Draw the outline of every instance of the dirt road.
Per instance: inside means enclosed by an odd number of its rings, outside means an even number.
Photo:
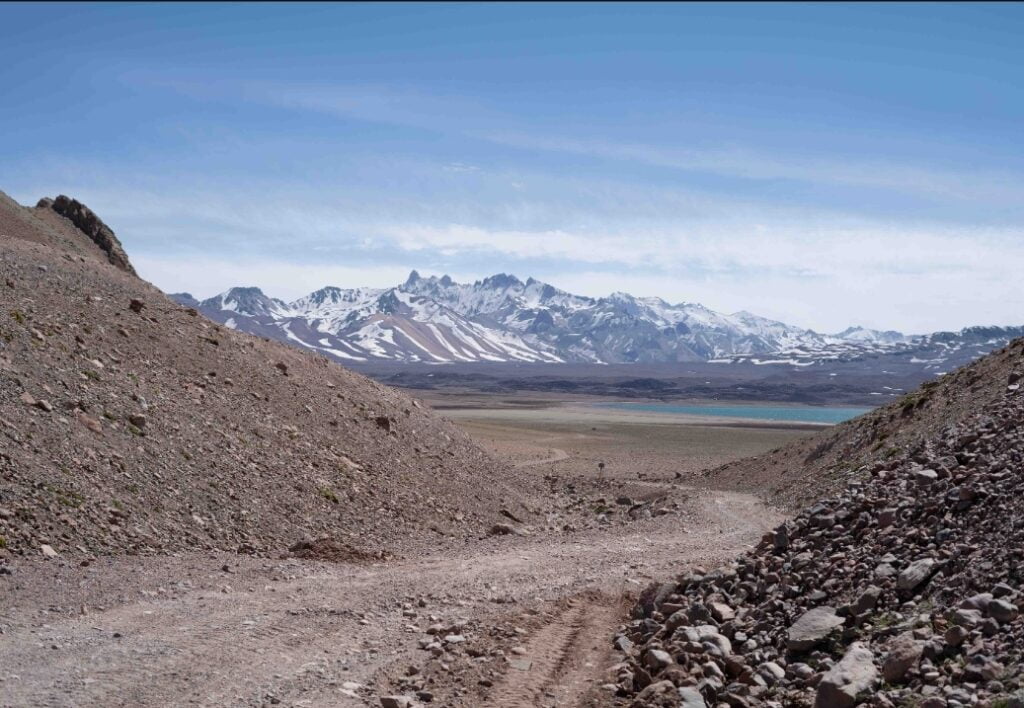
[[[518,448],[502,436],[500,453],[581,494],[580,513],[603,519],[605,513],[592,499],[626,493],[667,507],[653,516],[610,512],[613,520],[565,526],[562,517],[519,534],[489,536],[484,528],[478,541],[433,555],[360,565],[256,558],[229,554],[98,558],[86,568],[57,559],[15,562],[12,575],[0,576],[0,706],[379,706],[381,695],[403,694],[439,705],[471,707],[570,706],[592,703],[604,669],[615,661],[609,642],[636,594],[652,580],[664,580],[695,564],[709,565],[740,553],[781,517],[745,494],[691,488],[669,474],[669,457],[662,458],[659,477],[637,480],[634,472],[600,480],[584,477],[597,472],[578,450],[592,447],[579,430],[563,436],[529,434]],[[592,496],[578,491],[591,483]]]
[[[486,654],[493,648],[484,628],[495,620],[537,618],[538,629],[521,637],[524,652],[518,669],[489,655],[499,676],[487,706],[541,706],[544,692],[573,664],[568,652],[586,645],[581,634],[605,646],[622,610],[621,596],[684,565],[728,557],[754,540],[775,518],[753,499],[739,494],[705,493],[693,499],[701,522],[669,536],[649,524],[629,534],[568,536],[553,544],[551,538],[510,536],[483,540],[457,557],[433,557],[365,567],[292,561],[269,562],[231,556],[100,560],[88,569],[43,562],[24,563],[2,581],[6,590],[0,615],[0,704],[15,706],[74,705],[375,705],[391,674],[425,663],[418,643],[428,625],[469,623],[459,632]],[[551,702],[570,706],[606,663],[598,651],[576,682],[556,681],[563,688]],[[487,687],[469,686],[463,696],[449,695],[450,704],[472,705]],[[29,597],[17,593],[18,585],[37,587],[51,585]],[[567,598],[580,598],[570,612],[552,608]]]

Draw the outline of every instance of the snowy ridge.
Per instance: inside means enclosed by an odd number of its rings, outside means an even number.
[[[470,284],[460,284],[447,277],[422,277],[414,270],[405,282],[393,288],[323,288],[289,303],[271,298],[255,287],[234,288],[199,303],[187,294],[172,297],[233,328],[277,339],[345,361],[384,360],[437,363],[508,362],[569,362],[610,363],[699,361],[800,367],[885,356],[900,356],[938,370],[950,361],[970,360],[1024,334],[1024,328],[977,327],[918,336],[853,326],[837,334],[822,334],[744,312],[722,314],[695,303],[671,304],[657,297],[639,298],[619,291],[601,299],[575,295],[531,278],[524,282],[512,275],[498,274]]]

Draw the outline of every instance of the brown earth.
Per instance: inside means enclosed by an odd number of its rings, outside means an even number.
[[[558,477],[558,488],[550,492],[559,510],[547,527],[528,527],[506,520],[521,533],[487,537],[444,552],[411,552],[405,559],[327,563],[295,558],[272,560],[218,552],[149,556],[100,556],[86,567],[60,559],[13,559],[0,603],[0,705],[380,705],[378,696],[430,691],[433,705],[486,706],[602,705],[606,695],[594,683],[613,658],[609,634],[627,613],[630,601],[651,580],[699,564],[716,563],[747,548],[780,517],[749,495],[690,487],[666,469],[666,479],[642,480],[611,466],[600,480],[589,462],[570,453],[562,460],[544,461],[545,451],[580,446],[589,432],[584,426],[535,441],[540,431],[521,427],[497,428],[492,419],[474,436],[489,448],[497,438],[509,463],[548,485]],[[599,498],[657,499],[671,513],[630,518],[624,505],[603,511]],[[422,647],[438,624],[443,628],[437,657]],[[462,635],[464,643],[444,643],[448,634]],[[626,428],[616,438],[621,443],[628,439]]]
[[[169,300],[152,286],[110,263],[97,245],[52,211],[24,208],[0,199],[0,493],[0,554],[38,556],[43,545],[72,558],[119,552],[146,553],[208,549],[275,554],[304,539],[332,537],[361,551],[401,553],[414,546],[434,548],[484,534],[505,508],[528,520],[543,512],[544,488],[483,452],[463,431],[441,420],[415,400],[318,357],[215,325]]]

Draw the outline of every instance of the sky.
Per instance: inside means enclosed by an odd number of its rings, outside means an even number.
[[[116,231],[141,275],[163,289],[207,297],[235,285],[257,285],[270,295],[290,300],[323,286],[392,286],[413,270],[471,281],[500,271],[537,278],[572,292],[596,296],[618,291],[704,305],[723,312],[745,310],[827,333],[857,325],[915,333],[980,324],[1024,325],[1024,4],[183,4],[0,4],[0,188],[24,204],[63,192],[84,201]]]

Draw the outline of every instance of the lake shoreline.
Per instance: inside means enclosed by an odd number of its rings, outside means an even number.
[[[653,427],[684,427],[763,429],[806,431],[818,431],[830,428],[833,424],[794,421],[747,418],[736,418],[622,410],[589,404],[568,404],[523,408],[474,406],[462,407],[447,407],[437,412],[453,421],[468,420],[529,425],[569,425],[574,424],[594,426],[613,425],[628,425]]]
[[[592,403],[596,407],[631,412],[641,412],[662,415],[678,415],[719,418],[730,420],[750,420],[835,425],[869,412],[872,408],[856,406],[798,405],[781,405],[765,402],[743,403],[703,402],[697,403],[612,401]]]

